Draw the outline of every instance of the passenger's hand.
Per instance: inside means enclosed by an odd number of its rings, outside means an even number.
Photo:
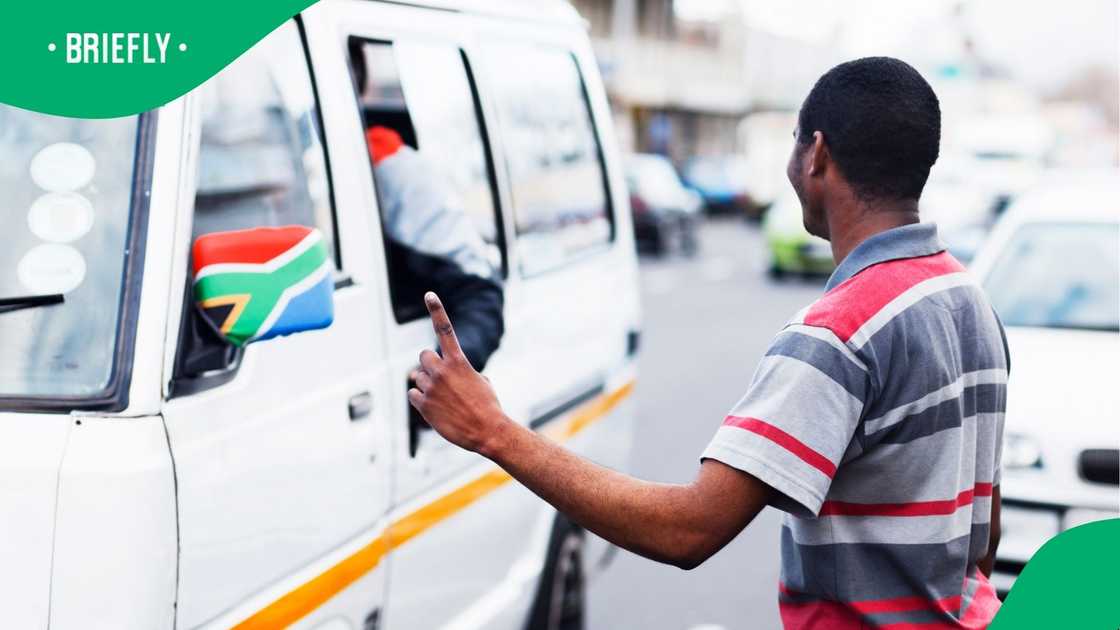
[[[417,386],[408,391],[409,401],[438,433],[451,442],[468,450],[486,453],[488,442],[497,436],[503,426],[511,421],[506,417],[488,380],[473,369],[460,347],[450,320],[438,297],[429,291],[424,298],[437,336],[442,358],[430,349],[420,353],[420,367],[410,375]]]

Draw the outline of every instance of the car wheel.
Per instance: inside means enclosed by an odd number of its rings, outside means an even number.
[[[680,242],[682,254],[688,257],[694,257],[698,252],[699,247],[696,222],[694,218],[690,217],[685,217],[681,219],[680,228]]]
[[[653,252],[655,256],[662,257],[667,256],[670,252],[671,238],[668,227],[662,223],[659,223],[654,233],[653,246]]]
[[[550,544],[549,553],[527,628],[527,630],[583,630],[585,626],[585,595],[586,589],[583,565],[584,533],[561,517],[556,522]]]

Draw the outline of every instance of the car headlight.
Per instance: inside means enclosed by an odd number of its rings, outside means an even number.
[[[1010,433],[1005,435],[1002,457],[1002,466],[1010,469],[1023,468],[1042,468],[1042,454],[1040,444],[1034,439],[1026,435]]]

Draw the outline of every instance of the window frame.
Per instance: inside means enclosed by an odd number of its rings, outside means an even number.
[[[498,181],[497,168],[490,131],[475,70],[466,46],[453,40],[435,37],[431,38],[408,34],[397,37],[372,36],[354,33],[353,29],[346,29],[344,57],[351,79],[351,89],[354,99],[355,112],[364,130],[365,118],[362,106],[360,88],[354,79],[353,68],[349,54],[350,46],[355,41],[365,44],[393,46],[399,41],[417,41],[425,44],[443,46],[457,52],[468,87],[486,167],[486,181],[490,191],[495,232],[495,245],[499,248],[500,264],[497,270],[501,281],[508,281],[510,273],[510,251],[505,222],[505,214]],[[397,326],[405,326],[424,319],[423,315],[407,319],[400,319],[396,305],[392,303],[392,279],[388,273],[389,251],[382,207],[378,204],[376,211],[384,247],[385,276],[389,290],[389,309]],[[372,185],[376,195],[379,185],[371,163],[368,167]],[[401,68],[398,63],[397,72],[401,75]],[[405,99],[406,111],[410,105]]]
[[[346,272],[343,263],[340,233],[330,153],[325,132],[318,81],[315,71],[315,67],[310,54],[310,48],[304,24],[301,15],[297,14],[292,19],[296,24],[303,53],[303,57],[307,68],[312,96],[315,106],[315,121],[324,162],[324,168],[328,190],[335,266],[335,290],[354,283]]]
[[[471,92],[472,100],[487,168],[487,179],[490,187],[495,223],[496,244],[499,248],[501,261],[500,276],[503,281],[508,279],[510,270],[509,257],[509,250],[506,233],[505,216],[498,183],[496,166],[489,128],[482,103],[478,82],[469,56],[464,47],[457,45]]]

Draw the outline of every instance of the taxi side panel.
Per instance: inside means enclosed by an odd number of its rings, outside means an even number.
[[[316,50],[324,7],[316,4],[302,14],[299,36],[312,50],[311,78],[322,124],[324,156],[328,161],[341,264],[334,290],[335,319],[331,327],[251,345],[227,382],[175,395],[163,405],[177,476],[180,537],[178,627],[252,628],[286,626],[311,627],[330,622],[357,628],[380,615],[387,572],[382,541],[392,482],[392,436],[387,430],[384,412],[387,398],[382,329],[376,306],[385,294],[381,269],[371,256],[380,254],[368,219],[373,195],[359,184],[366,154],[344,138],[361,132],[338,124],[337,107],[353,106],[328,86],[346,86],[348,81],[336,50]],[[353,401],[373,401],[366,412],[354,413]],[[185,276],[171,279],[175,286],[184,286]]]

